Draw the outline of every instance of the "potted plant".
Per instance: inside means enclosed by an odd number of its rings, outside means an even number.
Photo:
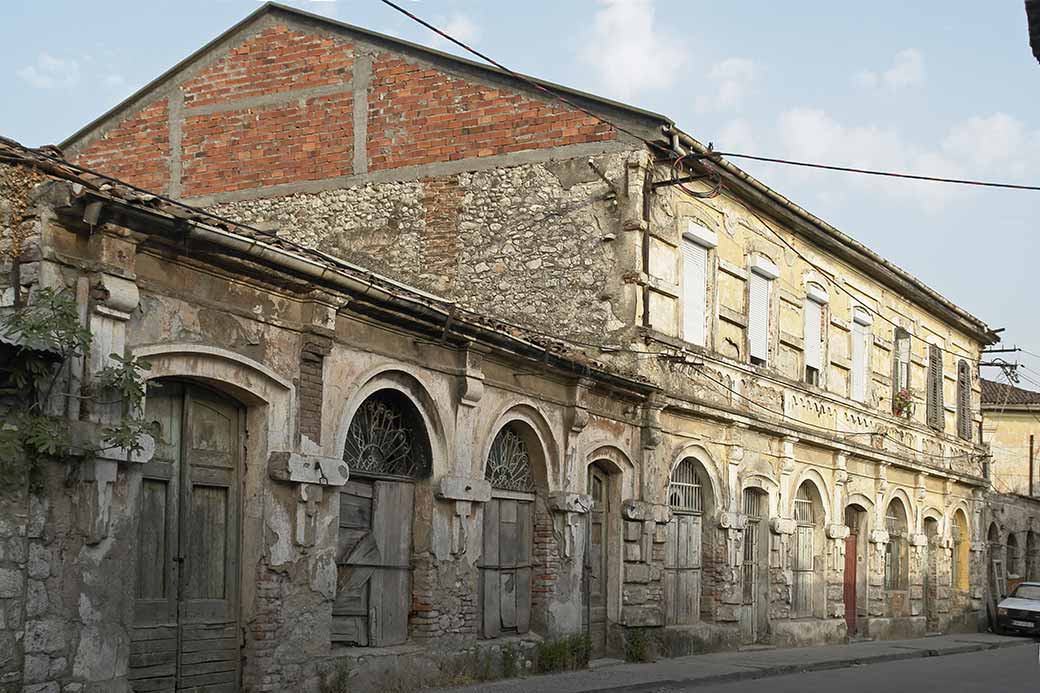
[[[898,390],[895,394],[893,400],[893,414],[902,417],[909,418],[913,415],[914,407],[913,393],[910,389],[905,387]]]

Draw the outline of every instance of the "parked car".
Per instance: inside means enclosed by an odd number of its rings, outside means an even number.
[[[1018,632],[1032,634],[1040,634],[1040,582],[1023,582],[1018,585],[1011,594],[999,603],[997,609],[997,627],[1000,632]]]

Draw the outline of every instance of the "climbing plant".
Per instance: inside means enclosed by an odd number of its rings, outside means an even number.
[[[0,491],[16,490],[27,482],[31,491],[38,492],[42,486],[42,465],[46,460],[61,461],[97,454],[109,449],[122,449],[133,455],[143,449],[145,435],[155,435],[154,425],[143,418],[142,406],[146,385],[140,372],[150,370],[150,364],[143,360],[112,353],[112,364],[95,374],[92,391],[56,393],[56,389],[64,384],[70,363],[90,350],[92,333],[80,323],[78,304],[67,291],[44,288],[33,292],[33,300],[0,317],[0,334],[16,344],[13,355],[0,374],[0,392],[6,412],[0,419]],[[119,406],[120,415],[112,424],[101,427],[95,442],[87,444],[73,440],[68,419],[48,411],[48,404],[56,394],[82,399],[89,406]]]

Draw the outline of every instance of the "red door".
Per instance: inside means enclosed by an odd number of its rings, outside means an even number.
[[[857,534],[850,534],[845,540],[844,586],[843,595],[845,607],[845,617],[847,625],[848,634],[853,635],[857,630],[856,626],[857,606],[856,602],[857,584]]]

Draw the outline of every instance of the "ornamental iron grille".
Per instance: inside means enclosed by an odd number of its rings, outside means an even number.
[[[521,436],[508,424],[501,429],[493,442],[488,457],[485,476],[493,488],[513,491],[534,493],[535,487],[528,448]]]
[[[352,473],[366,473],[415,478],[426,478],[432,471],[428,442],[423,422],[412,404],[400,393],[390,390],[375,393],[365,400],[354,416],[348,429],[343,456]]]
[[[810,490],[808,483],[804,483],[798,489],[794,503],[794,513],[796,522],[800,524],[809,525],[813,525],[815,520],[814,515],[814,506]]]
[[[681,461],[672,472],[669,490],[669,502],[672,509],[683,512],[701,513],[703,507],[702,486],[695,462],[688,458]]]

